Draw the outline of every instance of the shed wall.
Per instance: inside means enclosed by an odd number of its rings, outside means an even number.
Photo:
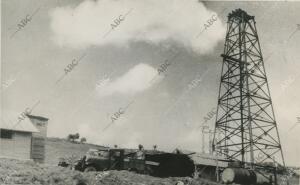
[[[22,132],[14,131],[11,139],[8,139],[0,138],[0,156],[3,157],[15,158],[22,159],[30,159],[31,145],[31,141],[32,133],[26,132]]]
[[[47,129],[48,121],[34,117],[29,117],[32,123],[39,131],[40,132],[34,133],[33,132],[32,139],[32,143],[31,158],[36,162],[38,162],[43,163],[45,159],[45,140],[47,136]]]
[[[37,128],[39,132],[35,133],[33,133],[33,137],[41,137],[46,138],[47,136],[47,129],[48,121],[45,121],[33,118],[30,118],[31,121],[33,125]]]

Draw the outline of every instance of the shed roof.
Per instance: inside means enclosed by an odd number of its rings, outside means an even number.
[[[191,159],[193,160],[196,165],[200,165],[215,166],[224,167],[228,167],[228,162],[223,161],[222,158],[216,156],[204,154],[196,154],[198,153],[190,155]]]
[[[213,166],[226,167],[228,166],[228,162],[225,162],[223,157],[219,156],[216,156],[211,154],[203,153],[198,153],[187,150],[180,149],[176,148],[174,152],[178,152],[183,154],[187,154],[193,160],[196,165],[202,165]]]
[[[24,120],[18,122],[12,123],[14,122],[4,121],[2,118],[0,124],[0,129],[4,129],[17,131],[24,132],[39,132],[38,130],[32,123],[27,116]]]
[[[48,121],[49,119],[45,117],[32,115],[31,114],[27,114],[28,117],[31,118],[38,119],[44,121]]]

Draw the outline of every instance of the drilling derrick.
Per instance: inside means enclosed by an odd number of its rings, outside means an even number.
[[[224,48],[224,54],[221,55],[223,60],[216,118],[213,146],[214,151],[219,155],[225,156],[229,160],[236,161],[240,161],[244,168],[248,163],[252,168],[254,164],[268,162],[276,162],[285,166],[282,150],[272,104],[270,93],[258,36],[254,16],[251,16],[241,9],[237,9],[228,15],[227,30]]]

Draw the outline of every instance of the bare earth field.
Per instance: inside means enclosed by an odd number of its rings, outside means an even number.
[[[31,161],[23,161],[12,159],[0,159],[0,185],[14,185],[18,184],[27,185],[35,184],[33,185],[175,185],[179,181],[183,182],[186,185],[218,185],[217,183],[211,182],[207,180],[201,179],[194,179],[186,177],[182,178],[157,178],[145,175],[136,174],[131,172],[125,171],[117,171],[95,172],[84,173],[70,170],[66,168],[44,164],[38,164]]]

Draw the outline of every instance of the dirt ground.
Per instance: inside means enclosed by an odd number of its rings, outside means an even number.
[[[23,161],[12,159],[0,159],[0,185],[7,185],[18,184],[27,185],[31,184],[38,185],[177,185],[219,185],[219,184],[202,179],[194,179],[186,177],[184,178],[158,178],[145,175],[136,174],[131,172],[125,171],[117,171],[95,172],[84,173],[70,170],[66,168],[56,166],[52,166],[43,164],[37,164],[31,161]]]

